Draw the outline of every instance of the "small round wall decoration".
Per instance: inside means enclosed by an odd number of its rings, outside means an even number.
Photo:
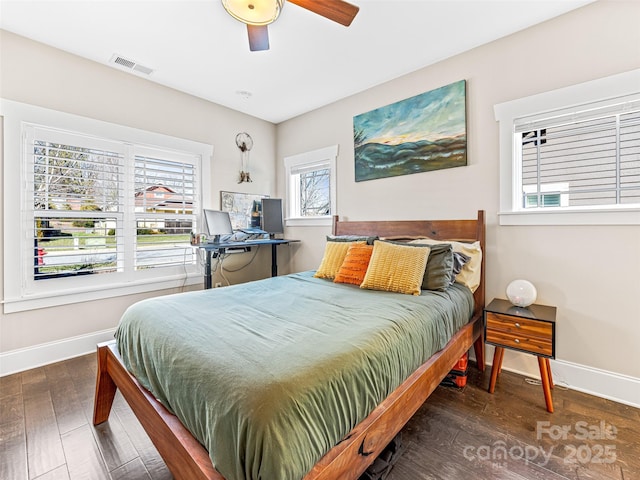
[[[530,281],[519,279],[513,281],[507,286],[506,293],[507,297],[512,304],[518,307],[526,307],[534,303],[537,297],[537,291],[534,285]]]

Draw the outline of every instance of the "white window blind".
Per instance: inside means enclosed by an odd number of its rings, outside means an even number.
[[[520,202],[519,209],[551,208],[594,207],[624,205],[640,205],[640,100],[631,99],[623,101],[586,105],[566,111],[517,119],[514,123],[517,159],[519,159]]]
[[[190,245],[190,232],[195,229],[199,210],[199,160],[197,156],[169,150],[129,144],[41,126],[27,125],[26,130],[27,173],[25,178],[31,202],[27,214],[31,226],[26,264],[32,265],[33,273],[27,281],[30,291],[39,291],[33,281],[63,279],[70,285],[70,277],[81,277],[84,284],[104,284],[135,280],[136,272],[160,268],[181,269],[184,276],[186,266],[197,266],[197,255]],[[107,281],[105,274],[115,278]]]
[[[123,228],[124,157],[122,145],[71,133],[35,127],[29,130],[28,147],[32,160],[27,186],[33,200],[33,227],[31,231],[33,278],[38,280],[122,271],[122,264],[117,260],[123,253]]]
[[[196,202],[196,185],[197,175],[196,166],[191,162],[169,160],[151,152],[145,155],[135,155],[135,211],[136,233],[136,269],[141,269],[190,263],[196,262],[195,252],[189,248],[190,232],[195,230],[195,221],[194,206]]]

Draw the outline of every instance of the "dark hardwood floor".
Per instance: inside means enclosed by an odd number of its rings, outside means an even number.
[[[547,413],[541,387],[527,383],[523,377],[503,371],[493,395],[487,393],[489,371],[482,375],[471,367],[467,386],[461,390],[439,386],[402,432],[404,451],[387,480],[460,479],[640,479],[640,410],[559,387],[553,390],[555,413]],[[95,428],[91,425],[96,363],[95,355],[91,354],[6,377],[0,378],[0,479],[5,480],[37,479],[41,480],[78,479],[168,480],[172,477],[125,401],[118,394],[109,421]]]

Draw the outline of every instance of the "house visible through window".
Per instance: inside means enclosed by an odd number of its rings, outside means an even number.
[[[285,166],[287,178],[287,225],[319,225],[329,223],[335,208],[335,166],[338,146],[334,146],[285,158]]]
[[[522,208],[575,207],[606,206],[640,204],[640,101],[635,105],[620,105],[580,111],[579,119],[575,120],[576,114],[537,120],[535,123],[546,126],[532,131],[526,119],[516,121],[516,138],[521,166]],[[562,193],[557,189],[562,185]],[[566,201],[560,202],[562,196]]]
[[[640,89],[640,69],[503,103],[494,107],[500,130],[500,225],[640,224]]]
[[[190,232],[194,230],[194,203],[196,196],[197,164],[163,158],[150,152],[150,155],[135,155],[135,195],[136,229],[136,269],[149,268],[174,265],[191,264],[195,262],[194,252],[190,249],[185,251],[190,241]]]

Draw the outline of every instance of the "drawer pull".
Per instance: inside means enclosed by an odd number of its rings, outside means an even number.
[[[515,325],[516,328],[521,328],[521,327],[520,323],[516,322]]]
[[[515,343],[518,343],[519,345],[520,341],[517,337],[515,340],[514,338]]]

